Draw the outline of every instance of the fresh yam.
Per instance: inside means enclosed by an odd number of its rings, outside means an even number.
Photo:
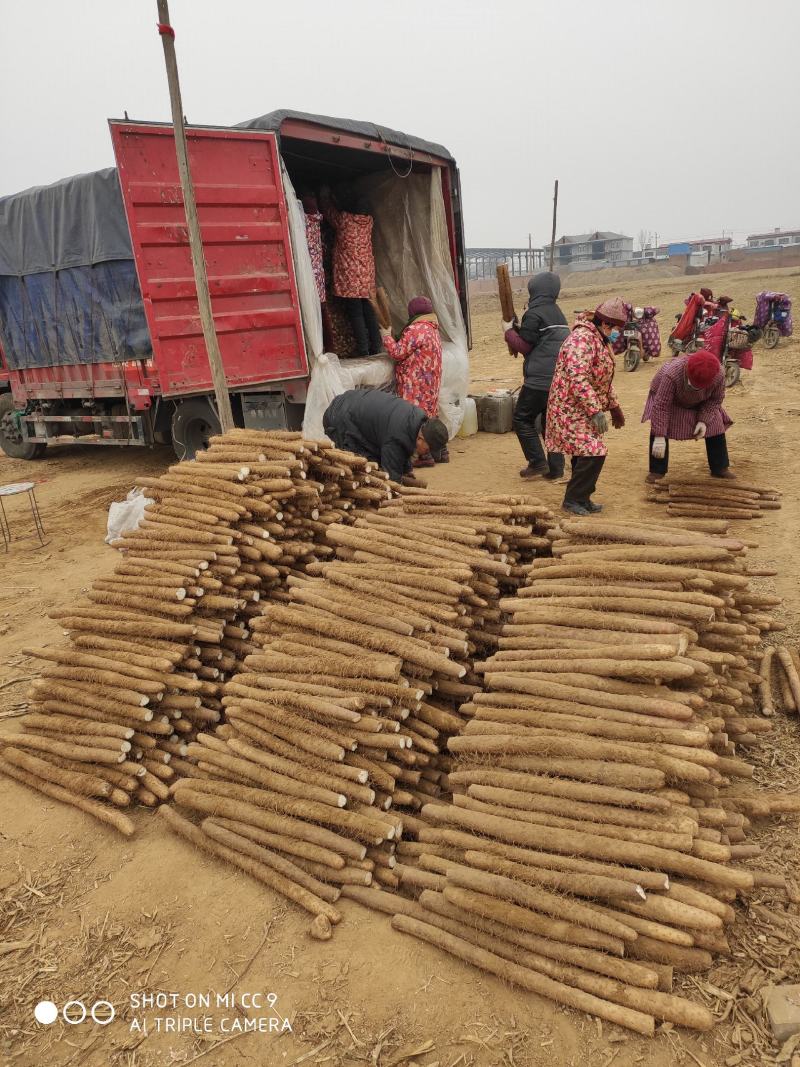
[[[368,844],[379,844],[387,838],[391,840],[394,835],[393,827],[379,818],[377,811],[374,816],[367,817],[356,812],[309,800],[303,801],[270,790],[245,786],[234,782],[214,781],[191,782],[191,787],[185,779],[175,783],[175,796],[177,800],[186,787],[193,792],[207,793],[230,799],[296,819],[304,820],[346,831],[351,836]]]
[[[619,1006],[555,981],[542,974],[520,966],[493,953],[478,947],[437,927],[403,915],[396,915],[391,924],[399,930],[435,946],[452,955],[499,977],[505,981],[543,996],[558,1003],[582,1010],[619,1024],[638,1033],[649,1036],[654,1033],[654,1019],[641,1012]]]
[[[334,903],[339,899],[340,891],[315,878],[289,859],[283,857],[248,838],[217,824],[214,820],[206,819],[201,824],[203,832],[213,840],[269,867],[323,900]]]
[[[699,973],[709,970],[713,964],[713,957],[710,952],[700,948],[680,946],[656,939],[641,933],[627,951],[632,958],[642,961],[670,965],[678,972],[690,974]]]
[[[53,782],[47,781],[25,769],[10,762],[0,754],[0,770],[8,776],[52,798],[77,808],[114,828],[126,836],[131,836],[134,831],[134,824],[126,815]]]
[[[489,852],[466,851],[465,856],[466,864],[478,870],[542,887],[557,893],[568,893],[575,896],[604,899],[612,902],[621,900],[642,901],[645,896],[644,889],[632,882],[601,875],[563,871],[556,871],[515,862]],[[448,859],[423,856],[421,864],[432,863],[432,869],[446,873]]]
[[[508,790],[512,790],[581,802],[664,813],[670,809],[670,802],[664,798],[633,789],[623,789],[575,781],[570,778],[560,778],[504,770],[499,768],[488,768],[477,767],[467,770],[456,769],[448,775],[450,785],[483,785]]]
[[[0,736],[0,748],[13,747],[49,753],[82,763],[118,764],[125,760],[125,753],[121,747],[115,750],[110,748],[88,747],[82,744],[69,741],[58,741],[52,738],[28,734],[15,734],[10,733]]]
[[[423,907],[433,913],[480,929],[485,933],[546,957],[576,966],[644,989],[656,989],[659,983],[657,972],[645,966],[586,947],[549,939],[527,931],[508,926],[476,911],[463,910],[442,894],[424,890],[417,904],[406,902],[412,907]],[[480,901],[480,895],[451,888],[448,895],[453,900]],[[402,911],[397,896],[392,896],[392,906],[385,907],[392,915]],[[360,895],[354,897],[383,910],[385,906],[383,900],[374,903]],[[352,895],[348,890],[345,895]]]
[[[426,804],[421,813],[437,822],[453,825],[517,845],[623,863],[632,863],[698,878],[711,883],[738,889],[752,889],[752,875],[745,871],[706,861],[672,850],[650,845],[622,841],[601,835],[524,823],[507,818],[455,807],[449,808],[441,805]]]
[[[593,820],[584,820],[577,817],[573,818],[532,809],[524,809],[486,802],[464,794],[456,794],[454,798],[454,805],[459,808],[520,821],[537,825],[574,830],[578,832],[588,832],[593,825],[597,825],[603,836],[629,842],[637,842],[685,852],[692,851],[694,842],[691,830],[680,832],[661,831],[600,822],[596,824]],[[694,828],[696,824],[688,824]]]
[[[563,797],[496,786],[473,784],[468,787],[467,793],[470,797],[483,802],[528,812],[537,811],[562,816],[566,811],[571,820],[580,820],[653,830],[661,829],[676,833],[691,834],[696,825],[692,820],[662,813],[653,813],[571,798],[569,805],[565,806]]]
[[[443,915],[438,909],[432,913],[417,904],[418,913],[412,910],[412,918],[418,914],[419,920],[438,926],[453,936],[461,938],[477,946],[584,992],[604,998],[636,1010],[652,1013],[655,1017],[703,1031],[710,1029],[714,1020],[712,1014],[704,1007],[658,991],[623,984],[610,978],[591,973],[582,968],[563,961],[559,961],[506,940],[502,934],[483,932],[463,920]],[[426,894],[426,900],[430,900],[431,894]],[[402,914],[410,914],[404,908]]]
[[[296,819],[217,792],[215,787],[226,784],[198,778],[186,778],[176,782],[173,788],[173,796],[176,804],[215,818],[223,818],[242,823],[270,833],[289,836],[330,850],[346,858],[363,859],[366,851],[365,846],[355,841],[303,819]]]
[[[222,752],[199,743],[193,743],[188,746],[188,755],[215,765],[223,770],[230,770],[239,777],[280,793],[339,807],[345,807],[346,797],[342,794],[320,788],[309,783],[287,775],[270,771],[256,763],[236,755],[232,752]]]
[[[338,923],[342,917],[334,907],[278,871],[253,858],[214,840],[168,805],[162,805],[158,809],[159,815],[171,829],[200,849],[231,863],[314,915],[323,914],[331,923]]]

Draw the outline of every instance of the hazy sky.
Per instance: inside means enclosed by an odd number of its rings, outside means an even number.
[[[460,164],[464,194],[467,244],[486,246],[549,242],[553,178],[560,180],[559,234],[611,228],[636,237],[643,228],[670,239],[745,233],[777,226],[800,227],[800,147],[797,108],[800,97],[800,1],[796,0],[391,0],[172,0],[169,11],[174,24],[185,110],[190,122],[228,125],[281,107],[365,119],[446,144]],[[113,163],[107,117],[165,120],[170,116],[162,49],[156,29],[157,0],[0,0],[0,195]]]

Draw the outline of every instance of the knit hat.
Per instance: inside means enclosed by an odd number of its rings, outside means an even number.
[[[416,296],[409,302],[407,307],[409,318],[413,318],[417,316],[433,313],[434,309],[431,300],[424,296]]]
[[[722,372],[722,366],[719,359],[709,351],[701,350],[688,357],[686,365],[687,374],[691,385],[697,388],[704,389],[710,387]]]
[[[620,297],[612,297],[601,303],[596,309],[594,314],[596,319],[622,326],[628,321],[628,306],[624,300]]]
[[[445,425],[439,418],[431,418],[424,423],[421,428],[422,435],[432,452],[437,452],[444,448],[447,444],[449,439],[449,435]]]

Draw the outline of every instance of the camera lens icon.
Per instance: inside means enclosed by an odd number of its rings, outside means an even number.
[[[100,1026],[106,1026],[115,1019],[115,1008],[108,1000],[99,1000],[95,1002],[88,1009],[85,1003],[79,1000],[69,1000],[63,1007],[60,1012],[58,1007],[53,1001],[41,1001],[34,1007],[34,1014],[36,1021],[43,1025],[50,1025],[55,1022],[60,1014],[63,1021],[69,1025],[78,1025],[90,1018],[93,1023]]]
[[[58,1018],[58,1007],[54,1002],[45,1000],[37,1003],[34,1009],[34,1014],[36,1021],[43,1025],[51,1025]]]

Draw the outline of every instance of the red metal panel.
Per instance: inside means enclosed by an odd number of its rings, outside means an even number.
[[[11,389],[15,400],[21,407],[30,401],[71,399],[118,398],[124,402],[126,397],[130,407],[136,410],[145,410],[151,407],[153,396],[157,396],[160,389],[153,361],[132,360],[120,363],[83,364],[17,369],[9,372]]]
[[[308,373],[276,138],[272,132],[194,129],[186,132],[215,323],[227,381],[234,388],[302,377]],[[213,386],[200,322],[172,126],[111,121],[111,131],[139,280],[163,394],[178,395],[208,391]]]

